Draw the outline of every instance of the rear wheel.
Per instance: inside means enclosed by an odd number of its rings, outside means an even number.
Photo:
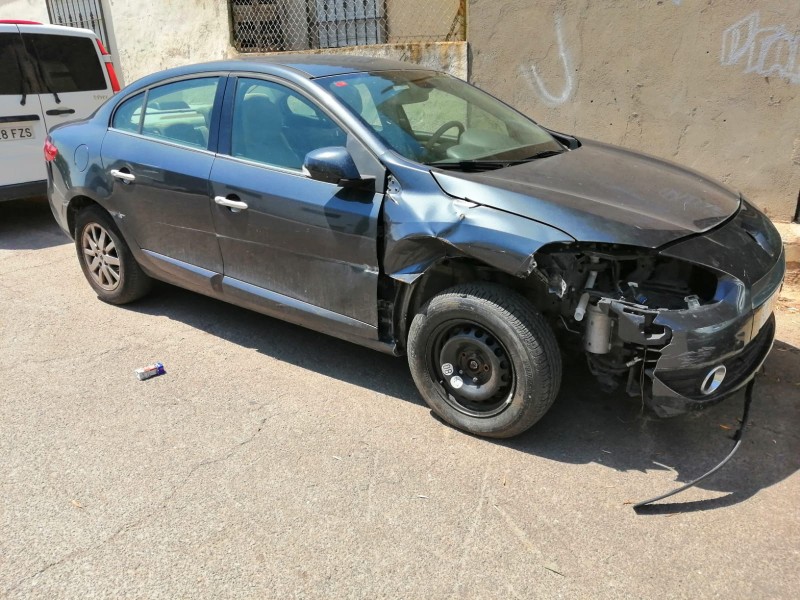
[[[432,298],[413,319],[408,340],[408,359],[413,378],[423,397],[434,412],[451,425],[477,435],[500,438],[514,436],[526,430],[542,417],[552,404],[558,392],[561,375],[561,357],[553,332],[545,320],[524,297],[504,287],[491,284],[465,284],[450,289]]]
[[[139,266],[110,216],[99,206],[91,206],[81,210],[76,217],[75,236],[76,251],[85,277],[100,299],[113,304],[124,304],[140,298],[149,291],[152,281]]]

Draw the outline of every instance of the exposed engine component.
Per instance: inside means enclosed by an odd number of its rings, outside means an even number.
[[[585,289],[586,289],[581,296],[574,314],[574,319],[577,321],[582,321],[590,298],[590,291],[595,285],[598,273],[596,269],[591,269],[587,278]],[[592,265],[597,265],[600,259],[596,256],[590,256],[590,261]]]
[[[591,370],[605,388],[616,387],[627,379],[627,388],[630,394],[642,394],[642,374],[652,367],[661,350],[670,340],[670,330],[654,322],[662,311],[679,310],[696,310],[716,301],[718,278],[711,271],[684,261],[661,256],[654,251],[613,246],[590,245],[578,248],[571,246],[552,247],[536,255],[540,279],[546,282],[547,292],[554,301],[551,306],[556,310],[565,329],[580,336]]]
[[[589,315],[584,335],[584,349],[588,352],[595,354],[608,354],[611,350],[611,342],[613,323],[612,318],[598,305],[589,305],[588,310]]]

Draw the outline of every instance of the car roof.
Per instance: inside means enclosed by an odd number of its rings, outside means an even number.
[[[69,36],[82,37],[87,37],[98,38],[97,34],[93,31],[89,29],[76,27],[48,24],[32,21],[12,19],[0,20],[0,24],[24,26],[27,32],[36,31],[40,31],[44,33],[50,33]]]
[[[251,65],[261,65],[275,67],[284,67],[303,73],[310,78],[333,76],[356,72],[366,72],[392,70],[429,69],[415,64],[394,60],[355,55],[325,54],[288,54],[261,56],[252,56],[242,57],[236,61]]]
[[[282,53],[282,54],[262,56],[251,56],[228,60],[208,62],[182,66],[146,76],[138,81],[136,87],[140,87],[164,79],[213,71],[239,71],[279,75],[292,75],[310,79],[359,72],[368,72],[394,70],[433,70],[420,65],[393,60],[359,56],[328,54],[300,54]]]
[[[309,78],[325,77],[357,72],[364,72],[392,70],[426,69],[421,66],[394,60],[352,55],[322,54],[295,54],[287,53],[278,55],[256,56],[242,57],[234,60],[206,63],[196,66],[201,67],[228,67],[232,70],[240,70],[270,73],[274,73],[278,70],[290,70]]]

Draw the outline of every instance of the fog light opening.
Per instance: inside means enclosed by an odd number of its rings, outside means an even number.
[[[702,394],[709,395],[715,392],[719,388],[726,376],[726,368],[723,364],[710,370],[703,381],[700,388]]]

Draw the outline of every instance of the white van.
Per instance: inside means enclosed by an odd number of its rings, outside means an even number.
[[[46,194],[46,171],[42,148],[48,131],[57,124],[89,116],[101,104],[120,88],[110,56],[97,36],[91,30],[41,24],[33,22],[0,20],[0,201]]]

